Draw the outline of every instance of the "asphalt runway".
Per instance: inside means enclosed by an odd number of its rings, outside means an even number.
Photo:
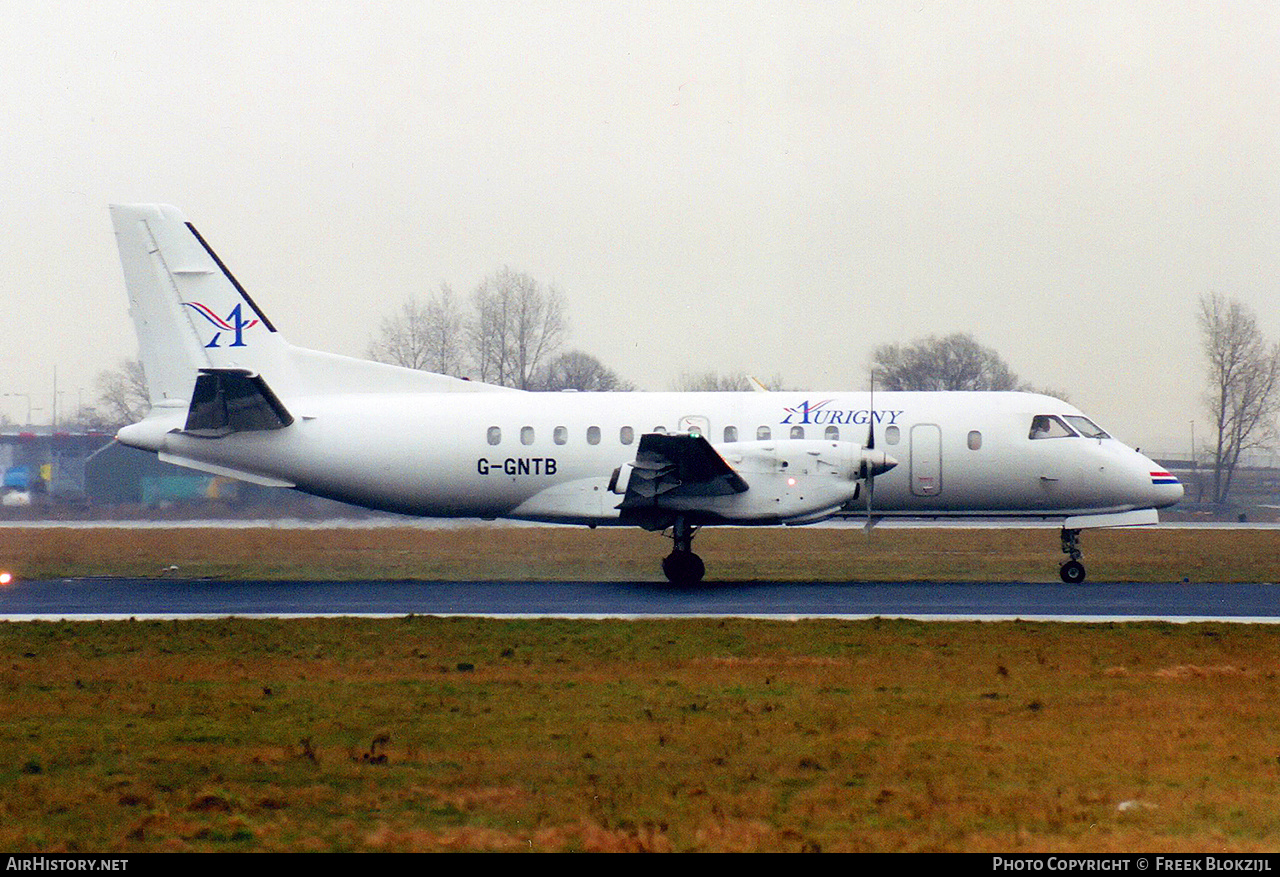
[[[1057,583],[831,583],[709,582],[693,588],[678,588],[656,582],[433,582],[407,581],[317,582],[265,582],[177,579],[84,578],[17,582],[0,588],[0,620],[33,620],[250,616],[254,617],[452,615],[511,617],[637,618],[683,616],[799,618],[909,617],[930,620],[998,620],[1014,618],[1081,621],[1165,620],[1186,622],[1213,620],[1258,623],[1280,623],[1280,584],[1176,584],[1086,583],[1075,587]]]

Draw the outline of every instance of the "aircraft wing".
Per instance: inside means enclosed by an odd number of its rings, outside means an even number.
[[[655,433],[642,435],[623,500],[617,508],[627,511],[658,507],[663,499],[677,497],[701,497],[724,496],[748,491],[748,485],[702,436],[690,434],[673,435]]]

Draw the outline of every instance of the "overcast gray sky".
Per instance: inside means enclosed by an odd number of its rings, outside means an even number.
[[[94,375],[136,351],[106,204],[150,200],[180,206],[292,343],[360,356],[383,316],[408,294],[447,282],[463,294],[503,264],[556,284],[566,297],[574,345],[593,353],[644,389],[667,389],[682,370],[741,370],[817,389],[862,389],[874,345],[966,330],[999,351],[1025,380],[1059,389],[1128,443],[1175,451],[1208,434],[1194,316],[1196,298],[1211,289],[1249,302],[1270,338],[1280,338],[1280,10],[1277,2],[697,3],[43,2],[0,2],[0,41],[0,326],[0,392],[33,393],[37,422],[48,422],[55,364],[64,408],[93,396]],[[8,397],[0,410],[24,420],[25,399]]]

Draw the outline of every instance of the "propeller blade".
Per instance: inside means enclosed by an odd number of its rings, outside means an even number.
[[[874,524],[873,509],[874,476],[869,470],[865,479],[866,489],[866,499],[867,519],[864,527],[864,531],[869,538]]]
[[[874,424],[875,420],[874,397],[874,367],[870,371],[870,386],[868,420],[868,439],[866,445],[867,450],[874,450],[875,446]]]
[[[863,460],[863,471],[866,490],[866,508],[867,518],[865,526],[865,532],[869,538],[874,525],[873,512],[874,477],[875,471],[871,460],[867,459],[867,455],[864,451]],[[869,370],[869,375],[868,436],[866,444],[866,451],[874,451],[875,445],[875,435],[874,428],[875,420],[874,397],[874,365]]]
[[[898,461],[893,457],[881,451],[872,451],[864,448],[861,458],[859,476],[865,485],[866,493],[867,522],[866,527],[868,534],[876,519],[874,515],[874,486],[875,476],[885,473],[898,465]]]

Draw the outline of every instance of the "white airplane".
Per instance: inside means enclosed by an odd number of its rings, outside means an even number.
[[[1183,486],[1151,460],[1109,436],[1075,407],[1046,395],[1006,392],[866,392],[633,393],[525,392],[291,346],[178,209],[159,205],[114,205],[111,210],[152,406],[144,420],[119,430],[120,443],[157,453],[161,460],[207,472],[409,515],[637,526],[669,535],[675,545],[661,566],[673,583],[697,583],[705,573],[691,542],[702,525],[801,525],[840,516],[866,516],[868,528],[881,517],[1017,516],[1062,520],[1063,581],[1082,582],[1080,529],[1156,523],[1157,510],[1181,499]]]

